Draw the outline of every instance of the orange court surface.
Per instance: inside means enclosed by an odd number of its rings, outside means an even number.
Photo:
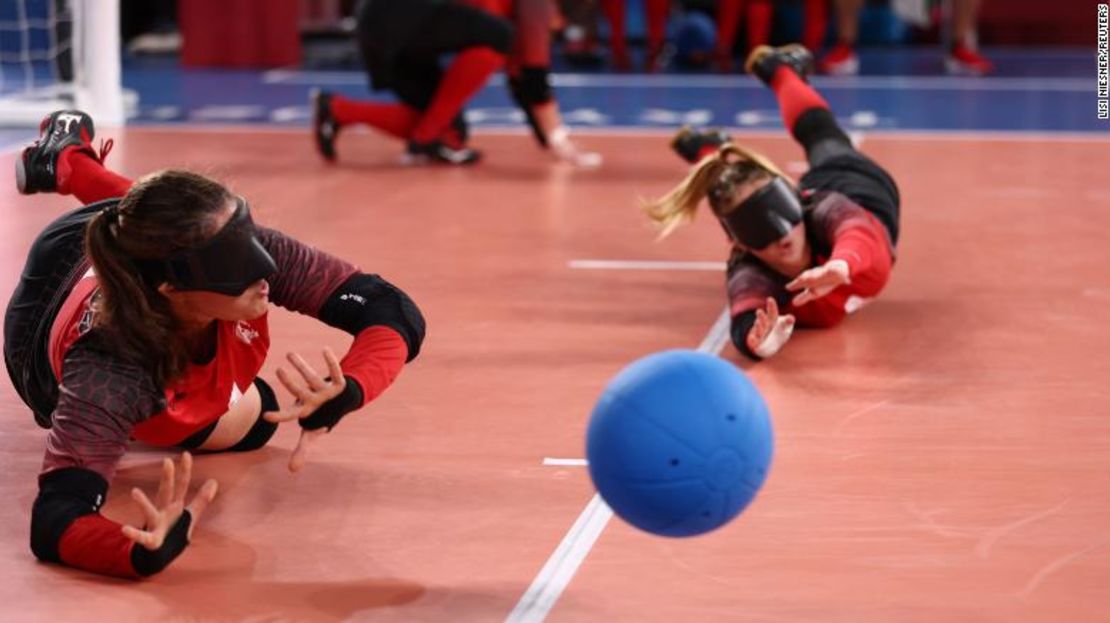
[[[861,149],[892,172],[902,192],[902,236],[892,282],[880,298],[833,331],[799,331],[782,353],[755,366],[741,359],[723,330],[725,238],[708,212],[667,241],[658,242],[636,199],[664,193],[687,169],[667,148],[668,132],[601,130],[581,135],[582,144],[605,155],[605,167],[584,171],[550,163],[521,132],[479,133],[488,160],[474,168],[405,167],[396,163],[396,146],[368,135],[348,138],[338,167],[320,165],[304,130],[225,127],[103,129],[117,144],[108,164],[132,178],[168,166],[210,174],[250,200],[256,220],[381,274],[413,295],[429,321],[423,352],[389,391],[317,443],[306,470],[292,475],[285,467],[298,430],[286,424],[261,452],[198,457],[198,477],[215,477],[222,487],[185,553],[166,572],[143,582],[116,580],[34,561],[27,532],[45,436],[7,381],[1,386],[0,481],[0,621],[756,621],[1109,621],[1104,596],[1110,577],[1110,362],[1107,134],[870,132],[860,136]],[[729,525],[698,538],[670,539],[639,533],[600,504],[583,463],[587,416],[606,381],[633,359],[669,348],[697,348],[723,356],[745,368],[770,405],[777,443],[769,479],[751,507]],[[17,195],[11,176],[15,148],[0,156],[0,291],[7,303],[34,235],[75,203],[71,197]],[[309,319],[275,309],[271,314],[272,353],[264,377],[292,350],[316,362],[324,344],[342,353],[350,338]],[[161,451],[137,447],[125,458],[104,512],[111,518],[136,518],[126,492],[156,485]],[[804,154],[783,132],[736,130],[735,137],[800,175]]]

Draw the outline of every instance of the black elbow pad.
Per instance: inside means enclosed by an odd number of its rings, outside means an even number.
[[[417,305],[408,295],[379,276],[359,273],[349,278],[329,296],[320,310],[319,318],[326,323],[354,335],[371,326],[387,326],[397,331],[405,341],[408,349],[408,361],[412,361],[418,354],[425,336],[425,320]]]

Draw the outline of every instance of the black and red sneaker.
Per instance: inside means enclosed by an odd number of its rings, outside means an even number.
[[[32,194],[42,192],[57,192],[59,188],[58,163],[62,152],[72,147],[87,152],[92,158],[102,161],[102,157],[96,153],[91,144],[95,131],[92,118],[82,111],[65,110],[55,112],[46,117],[40,125],[40,138],[24,150],[16,162],[16,182],[19,192],[23,194]]]
[[[765,84],[769,85],[774,74],[778,67],[784,65],[789,67],[800,77],[804,80],[814,72],[814,59],[812,53],[806,48],[800,44],[789,44],[782,47],[758,46],[752,50],[745,62],[745,70],[754,75]]]
[[[317,150],[323,159],[330,163],[334,163],[337,158],[335,143],[340,127],[331,110],[331,99],[333,95],[329,92],[315,89],[310,92],[311,106],[313,113],[312,121],[314,137]]]
[[[683,126],[671,141],[671,149],[690,164],[695,164],[708,154],[713,152],[732,139],[723,131],[709,129],[697,131],[687,126]]]

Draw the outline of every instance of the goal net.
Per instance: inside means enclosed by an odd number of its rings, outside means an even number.
[[[78,108],[91,113],[98,122],[107,125],[121,125],[125,119],[124,100],[120,68],[120,25],[118,0],[0,0],[0,125],[37,124],[47,113],[60,108]]]

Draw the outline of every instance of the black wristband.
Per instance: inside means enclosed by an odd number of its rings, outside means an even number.
[[[167,533],[161,546],[156,550],[150,550],[138,544],[134,545],[131,552],[131,565],[140,576],[149,576],[161,571],[182,553],[188,544],[188,531],[191,524],[191,515],[189,511],[185,510],[174,525]]]
[[[299,420],[300,426],[306,430],[314,430],[322,428],[326,428],[330,431],[345,415],[361,407],[364,395],[361,386],[350,376],[344,375],[346,382],[344,389],[341,393],[319,407],[309,416]]]

